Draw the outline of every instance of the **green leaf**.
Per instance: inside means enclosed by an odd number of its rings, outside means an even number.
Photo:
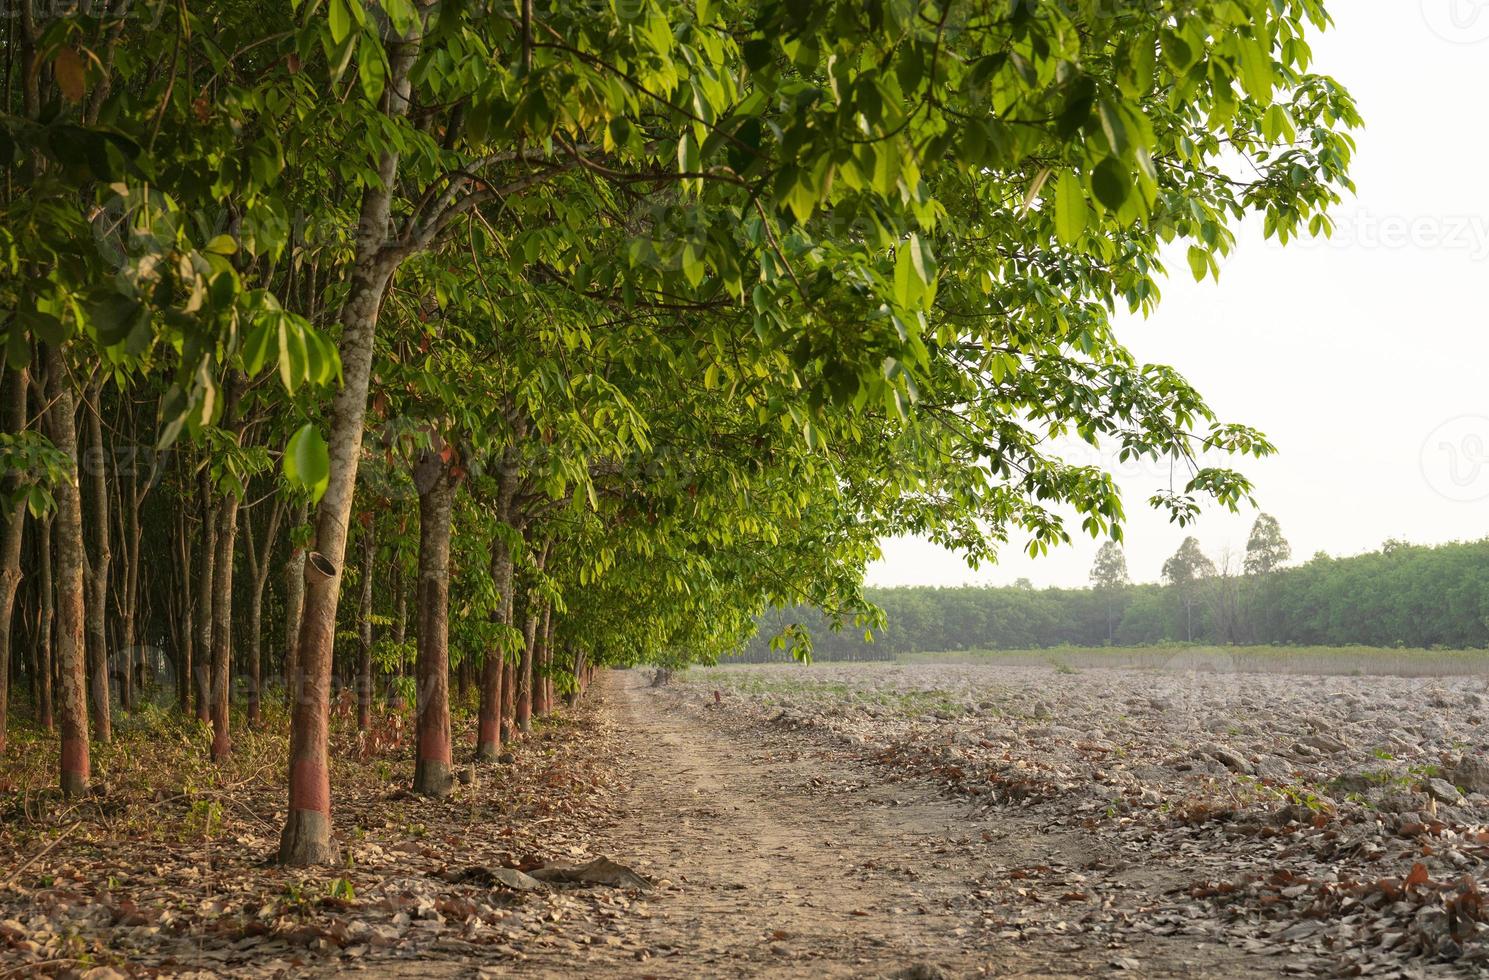
[[[351,25],[351,13],[348,8],[348,0],[329,0],[329,7],[328,14],[331,36],[334,43],[339,44],[346,38],[350,31]],[[358,0],[349,0],[353,2],[358,2]]]
[[[1189,265],[1196,281],[1200,281],[1204,279],[1210,268],[1210,256],[1201,246],[1190,245],[1187,256]]]
[[[313,502],[317,502],[325,492],[329,481],[329,456],[326,442],[315,425],[307,423],[293,435],[286,446],[282,460],[284,476],[291,485],[307,490],[310,494]]]
[[[1094,169],[1091,176],[1093,193],[1098,201],[1111,211],[1119,210],[1131,192],[1131,177],[1120,159],[1110,156],[1103,159]]]
[[[1074,171],[1066,171],[1060,178],[1057,184],[1055,198],[1055,227],[1057,239],[1063,244],[1070,245],[1075,243],[1086,229],[1089,218],[1089,207],[1081,180]]]
[[[387,69],[384,59],[385,55],[383,48],[374,35],[364,35],[357,48],[358,74],[363,92],[369,102],[378,102],[385,86]]]
[[[1237,36],[1236,44],[1242,84],[1249,95],[1260,101],[1270,100],[1274,83],[1273,65],[1268,48],[1263,42],[1255,38]]]
[[[106,346],[113,346],[123,341],[130,333],[143,309],[140,303],[122,294],[114,293],[103,296],[88,306],[90,324],[98,335],[100,342]]]
[[[1127,128],[1115,106],[1104,99],[1099,105],[1098,112],[1102,130],[1113,153],[1120,156],[1126,154],[1130,143]]]

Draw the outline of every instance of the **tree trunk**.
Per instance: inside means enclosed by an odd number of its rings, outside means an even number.
[[[0,754],[6,750],[7,741],[8,706],[12,637],[12,622],[16,595],[21,581],[21,555],[26,508],[23,502],[13,507],[0,539]],[[7,393],[9,405],[8,431],[18,435],[26,428],[28,372],[23,368],[9,373]]]
[[[396,651],[397,662],[389,681],[388,698],[388,707],[394,711],[400,712],[406,707],[402,686],[398,683],[404,676],[404,659],[403,646],[406,636],[406,591],[404,587],[403,567],[395,548],[391,563],[390,586],[394,599],[394,612],[391,627],[392,633],[391,640]]]
[[[364,190],[356,239],[356,260],[339,318],[342,328],[339,350],[344,384],[332,403],[329,447],[330,477],[317,514],[316,541],[318,553],[307,560],[304,606],[298,649],[298,669],[304,681],[291,718],[289,811],[278,854],[280,863],[299,866],[336,862],[338,853],[331,839],[330,794],[327,743],[331,674],[336,614],[349,519],[354,496],[378,312],[398,260],[385,250],[398,165],[398,153],[389,151],[380,158],[378,179]],[[419,49],[416,37],[388,44],[389,66],[383,109],[388,116],[400,117],[408,111],[408,75]]]
[[[373,630],[372,625],[375,546],[373,515],[367,514],[367,523],[362,527],[361,540],[362,549],[360,601],[358,615],[358,633],[359,639],[357,693],[357,724],[360,731],[367,731],[372,724],[373,692],[372,662]]]
[[[140,554],[143,530],[140,520],[140,508],[144,499],[139,487],[138,456],[133,454],[129,461],[128,506],[124,508],[124,543],[125,549],[124,600],[121,612],[122,647],[125,659],[126,689],[130,695],[127,707],[132,709],[141,695],[145,679],[144,649],[136,649],[137,609],[140,594],[139,585]]]
[[[100,411],[101,382],[89,390],[84,411],[89,432],[90,448],[83,460],[84,474],[88,479],[94,537],[94,551],[86,578],[87,595],[85,609],[87,657],[89,664],[92,717],[95,737],[103,744],[110,743],[112,733],[110,681],[110,657],[107,644],[106,617],[109,568],[111,559],[107,482],[106,451],[103,441]]]
[[[246,553],[251,579],[248,632],[247,723],[251,729],[261,725],[261,708],[263,689],[262,648],[262,616],[263,598],[271,567],[271,561],[284,511],[284,500],[276,495],[261,546],[256,539],[249,519],[251,511],[244,514]]]
[[[60,349],[49,343],[46,347],[48,393],[51,404],[49,433],[54,446],[72,461],[73,473],[55,488],[56,511],[55,524],[57,538],[56,657],[59,677],[58,708],[61,744],[60,758],[61,788],[65,795],[74,796],[87,792],[90,775],[87,704],[86,652],[84,630],[85,611],[84,550],[80,489],[77,480],[78,454],[74,394],[68,383],[66,367]]]
[[[576,706],[584,687],[584,673],[586,668],[583,647],[576,647],[573,651],[573,685],[566,699],[568,707],[572,709]]]
[[[292,544],[290,555],[285,567],[285,633],[282,670],[287,705],[293,706],[299,698],[298,680],[301,676],[297,662],[297,653],[303,607],[306,566],[306,550],[302,547]],[[302,502],[298,507],[293,518],[293,526],[296,530],[305,524],[309,506]]]
[[[506,744],[514,740],[516,728],[516,716],[515,712],[517,665],[512,657],[504,657],[502,669],[500,721],[499,725],[501,741]]]
[[[524,642],[517,670],[517,686],[515,724],[523,735],[530,733],[533,702],[534,655],[540,606],[535,595],[530,592],[526,608],[527,612],[524,625]]]
[[[543,654],[543,678],[542,682],[544,714],[552,714],[555,705],[554,688],[554,637],[555,625],[551,600],[545,607]]]
[[[448,466],[437,452],[425,451],[416,469],[414,480],[419,489],[420,526],[419,575],[416,607],[418,627],[417,684],[417,757],[413,792],[436,797],[448,796],[453,782],[448,687],[448,598],[452,500],[455,493]]]
[[[191,530],[184,504],[178,515],[178,532],[181,578],[177,600],[180,605],[180,643],[177,661],[177,690],[179,709],[183,716],[190,715],[193,678],[193,658],[196,627],[194,612],[194,601],[190,593],[191,589],[194,552]]]
[[[552,614],[552,602],[543,602],[542,616],[538,621],[538,628],[533,645],[533,714],[540,718],[548,712],[548,619]]]
[[[501,715],[503,693],[502,684],[506,659],[505,643],[500,643],[487,650],[482,672],[476,758],[485,761],[492,761],[499,755],[502,742]],[[512,607],[513,560],[509,548],[499,540],[492,543],[492,573],[498,597],[497,623],[503,626],[510,624]]]
[[[226,493],[221,501],[214,567],[211,614],[212,618],[211,716],[213,731],[211,754],[213,762],[225,762],[232,750],[229,726],[232,650],[232,612],[234,555],[239,499],[235,493]]]
[[[214,588],[218,550],[217,543],[218,525],[209,475],[204,468],[200,480],[202,533],[201,556],[201,567],[198,573],[198,595],[196,613],[198,633],[197,648],[200,655],[192,677],[195,692],[196,716],[201,723],[210,722],[211,680],[214,622]]]
[[[54,589],[52,566],[52,519],[49,515],[41,524],[38,545],[38,590],[40,594],[40,612],[36,645],[37,651],[38,723],[47,733],[55,729],[53,706],[53,678],[55,670],[53,641]]]
[[[246,722],[250,729],[256,729],[262,722],[261,704],[262,700],[262,661],[261,646],[262,612],[264,591],[261,584],[256,583],[249,597],[248,622],[248,646]],[[264,560],[267,566],[267,554]]]

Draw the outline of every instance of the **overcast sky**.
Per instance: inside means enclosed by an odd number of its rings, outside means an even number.
[[[1373,550],[1389,537],[1427,543],[1480,538],[1489,533],[1489,181],[1489,129],[1473,109],[1489,86],[1489,0],[1337,0],[1329,5],[1337,26],[1312,40],[1317,67],[1350,87],[1366,120],[1352,172],[1359,193],[1333,212],[1340,226],[1332,239],[1280,245],[1262,240],[1259,224],[1240,229],[1238,247],[1223,265],[1220,280],[1195,284],[1178,254],[1159,310],[1151,319],[1124,318],[1118,333],[1141,360],[1173,364],[1199,388],[1222,418],[1256,425],[1280,447],[1279,456],[1241,466],[1257,484],[1260,508],[1277,517],[1298,561],[1322,550],[1337,556]],[[1035,561],[1019,553],[1025,538],[1015,536],[998,566],[971,571],[960,559],[920,540],[885,541],[885,559],[870,569],[869,584],[1008,584],[1023,576],[1040,585],[1084,585],[1098,544],[1086,536]],[[1136,581],[1156,581],[1163,561],[1192,532],[1213,557],[1227,546],[1240,553],[1257,511],[1210,508],[1197,526],[1180,530],[1144,501],[1168,480],[1167,467],[1117,470],[1129,515],[1125,545],[1130,573]]]

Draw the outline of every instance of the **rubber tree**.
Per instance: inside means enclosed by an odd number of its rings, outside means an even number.
[[[90,506],[94,548],[86,570],[85,626],[89,677],[90,709],[95,738],[106,745],[112,738],[111,658],[106,627],[108,603],[109,573],[112,558],[108,485],[108,448],[104,442],[101,409],[102,380],[88,386],[83,408],[89,439],[88,450],[80,460]]]
[[[249,574],[248,618],[246,635],[247,649],[247,702],[246,719],[249,727],[257,727],[261,722],[261,704],[263,695],[264,675],[262,659],[263,603],[267,583],[273,567],[272,560],[286,509],[286,503],[282,494],[275,493],[261,539],[255,537],[250,517],[251,511],[244,513],[244,531],[246,567]]]
[[[49,403],[48,434],[55,448],[70,461],[74,471],[55,488],[56,514],[53,527],[56,542],[54,651],[59,682],[56,701],[60,739],[60,783],[63,794],[74,797],[88,791],[90,778],[85,621],[84,549],[81,499],[77,477],[77,442],[74,392],[68,380],[68,367],[59,344],[44,345]]]
[[[357,703],[357,725],[360,732],[371,728],[374,696],[373,673],[373,606],[376,547],[375,540],[375,521],[371,513],[364,513],[361,523],[360,599],[357,617],[358,625],[358,656],[356,689]]]
[[[9,692],[12,652],[12,622],[16,596],[22,580],[21,561],[27,502],[24,495],[17,493],[7,515],[4,530],[0,534],[0,753],[4,752],[7,742]],[[29,379],[27,368],[5,372],[6,425],[11,434],[18,435],[28,428],[27,412]],[[10,490],[19,482],[19,477],[12,477]]]
[[[417,640],[416,683],[416,765],[413,783],[413,792],[434,797],[448,796],[453,786],[448,677],[449,594],[452,506],[458,480],[452,473],[453,448],[444,446],[422,451],[412,474],[418,493],[420,528],[416,601]]]
[[[509,632],[512,622],[515,562],[506,532],[500,529],[492,538],[490,573],[499,604],[492,614],[497,625],[502,628],[501,638],[486,650],[481,675],[476,756],[478,760],[493,761],[500,753],[503,737],[502,725],[503,683],[508,658]],[[497,521],[509,527],[519,478],[517,452],[510,448],[503,452],[498,470],[495,516]],[[518,429],[517,439],[524,434]]]
[[[329,468],[315,523],[315,552],[307,555],[300,632],[296,653],[297,676],[291,687],[297,691],[291,714],[289,810],[278,853],[280,863],[296,866],[336,863],[339,851],[331,837],[328,749],[329,707],[336,614],[362,439],[378,314],[389,284],[406,252],[387,243],[398,173],[400,153],[390,148],[379,155],[374,179],[363,193],[357,225],[354,262],[338,319],[342,330],[339,351],[343,383],[332,402],[327,453]],[[380,96],[379,108],[390,120],[405,117],[409,102],[409,74],[418,55],[423,23],[410,23],[387,40],[387,79]]]

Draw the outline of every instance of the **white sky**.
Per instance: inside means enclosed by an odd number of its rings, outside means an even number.
[[[1255,480],[1261,509],[1277,516],[1299,562],[1322,550],[1337,556],[1372,550],[1392,536],[1426,544],[1489,535],[1489,191],[1489,129],[1475,109],[1489,84],[1489,0],[1337,0],[1329,5],[1337,26],[1311,39],[1319,69],[1349,86],[1366,118],[1352,172],[1359,193],[1333,212],[1340,226],[1331,240],[1294,242],[1285,248],[1262,239],[1259,222],[1239,230],[1239,246],[1222,266],[1220,282],[1194,283],[1181,253],[1169,262],[1171,276],[1156,316],[1121,320],[1119,334],[1141,360],[1172,364],[1191,380],[1222,418],[1255,425],[1280,447],[1274,458],[1235,464]],[[1008,584],[1023,576],[1039,585],[1084,585],[1098,544],[1086,536],[1035,561],[1020,553],[1024,537],[1014,536],[998,565],[973,572],[956,556],[912,538],[884,542],[885,559],[869,569],[869,584]],[[1233,515],[1212,506],[1198,524],[1181,530],[1145,502],[1169,477],[1151,465],[1118,471],[1128,514],[1125,547],[1133,580],[1150,582],[1186,534],[1194,533],[1212,557],[1228,546],[1241,553],[1255,510]]]

